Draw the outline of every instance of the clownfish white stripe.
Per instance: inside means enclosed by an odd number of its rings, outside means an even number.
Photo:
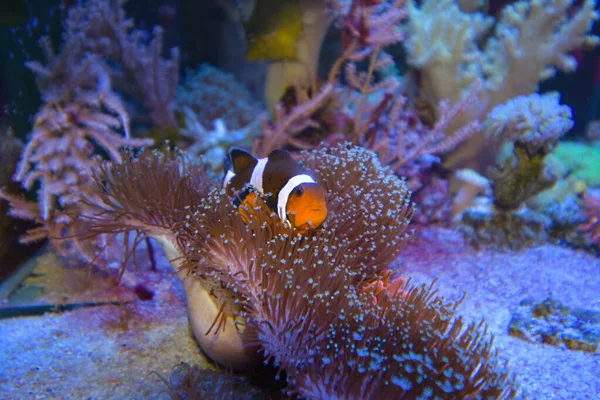
[[[229,170],[228,170],[225,176],[223,183],[223,189],[226,189],[228,184],[230,183],[231,179],[233,179],[236,175],[233,171]]]
[[[302,175],[297,175],[289,179],[288,181],[280,191],[278,196],[277,207],[278,215],[282,221],[286,224],[291,227],[291,223],[287,218],[286,208],[289,197],[293,190],[299,185],[305,183],[317,183],[311,176],[304,174],[300,174]]]
[[[264,194],[263,185],[263,176],[264,170],[268,161],[268,158],[262,158],[257,160],[257,163],[254,169],[253,169],[250,181],[250,185],[255,188],[261,193]]]

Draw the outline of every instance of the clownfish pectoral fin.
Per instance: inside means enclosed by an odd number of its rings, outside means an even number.
[[[249,168],[253,168],[257,161],[256,158],[246,151],[238,148],[231,147],[228,154],[229,162],[230,167],[236,175]]]
[[[258,197],[257,193],[249,189],[243,199],[238,198],[238,211],[244,223],[248,224],[250,221],[252,216],[257,217],[256,211],[255,209],[258,205]]]

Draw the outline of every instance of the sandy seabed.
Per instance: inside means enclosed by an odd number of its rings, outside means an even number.
[[[122,292],[116,291],[100,284],[107,277],[90,273],[81,278],[88,283],[79,288],[80,295],[70,295],[70,300],[96,298],[125,300],[125,304],[86,307],[62,313],[0,320],[0,399],[124,399],[167,398],[164,385],[156,374],[167,378],[173,366],[183,361],[203,368],[210,365],[191,336],[187,321],[184,293],[178,281],[164,268],[156,272],[145,271],[126,273]],[[520,301],[526,298],[541,300],[551,296],[568,306],[600,310],[600,259],[583,251],[548,245],[524,249],[518,252],[502,251],[488,247],[475,249],[465,243],[460,235],[452,230],[434,227],[420,230],[407,245],[396,266],[400,274],[418,284],[429,284],[437,278],[436,289],[448,300],[458,300],[466,293],[466,297],[458,309],[458,314],[468,321],[486,320],[502,358],[509,361],[509,367],[517,376],[517,381],[529,399],[600,399],[600,353],[592,354],[561,349],[547,345],[528,343],[508,335],[508,324]],[[150,301],[131,301],[131,288],[141,283],[154,294]],[[46,255],[39,261],[41,272],[59,269],[56,258]],[[65,278],[50,279],[46,273],[48,287],[64,284]],[[58,301],[50,294],[46,294],[46,301]]]
[[[448,300],[459,300],[465,291],[467,296],[456,312],[468,321],[480,321],[483,317],[489,325],[489,332],[495,336],[494,343],[502,358],[509,361],[509,369],[517,375],[517,381],[527,398],[544,400],[549,399],[573,400],[578,399],[600,399],[600,351],[593,354],[578,351],[564,350],[549,345],[529,343],[508,335],[508,328],[511,317],[521,301],[527,298],[543,300],[551,296],[567,306],[585,308],[600,311],[600,258],[581,250],[576,250],[548,244],[518,251],[501,251],[491,248],[475,249],[465,243],[461,235],[450,229],[429,228],[417,232],[401,256],[397,266],[402,276],[410,277],[415,284],[429,284],[437,278],[436,288]]]

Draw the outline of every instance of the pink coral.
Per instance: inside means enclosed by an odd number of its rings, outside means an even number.
[[[128,94],[145,106],[154,125],[162,127],[174,127],[176,123],[173,109],[175,92],[179,77],[179,52],[177,48],[171,49],[169,58],[163,58],[163,32],[161,27],[155,26],[150,37],[146,31],[134,29],[133,20],[125,16],[124,6],[127,0],[91,0],[79,2],[68,9],[68,14],[64,24],[63,43],[59,53],[55,54],[47,37],[41,41],[48,63],[46,67],[37,62],[28,62],[28,67],[36,72],[43,96],[48,101],[48,86],[58,86],[64,78],[72,74],[72,68],[90,55],[106,62],[105,68],[115,86],[121,91]]]
[[[277,103],[274,107],[274,112],[273,121],[270,122],[265,116],[261,117],[261,125],[262,135],[253,142],[253,153],[262,156],[266,156],[273,150],[279,148],[284,148],[288,143],[292,143],[301,148],[310,148],[300,142],[297,137],[308,128],[316,128],[320,126],[319,123],[313,116],[318,110],[325,106],[331,98],[334,88],[332,84],[325,84],[316,95],[311,98],[307,98],[300,104],[295,105],[291,110],[287,110],[283,103]]]
[[[118,97],[111,90],[110,80],[106,71],[95,57],[88,57],[79,64],[71,66],[72,72],[61,86],[60,91],[55,90],[49,93],[47,98],[52,100],[44,104],[36,116],[34,126],[30,139],[25,148],[13,179],[21,183],[27,191],[39,182],[38,199],[41,220],[50,220],[52,214],[65,207],[76,205],[89,181],[93,168],[97,163],[94,146],[98,146],[116,163],[121,162],[120,147],[139,147],[153,144],[150,139],[133,139],[129,137],[129,117]]]

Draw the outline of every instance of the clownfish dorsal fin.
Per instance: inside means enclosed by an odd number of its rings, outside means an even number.
[[[232,147],[229,151],[229,161],[230,167],[236,175],[241,173],[249,168],[253,168],[257,163],[257,159],[248,152],[244,150],[237,148]]]
[[[277,149],[271,152],[268,157],[269,161],[274,162],[290,161],[295,162],[292,156],[287,150]]]

